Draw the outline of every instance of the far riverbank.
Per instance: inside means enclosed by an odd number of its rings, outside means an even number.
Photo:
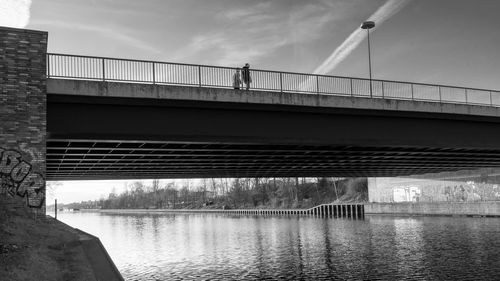
[[[496,201],[487,201],[485,202],[414,202],[392,203],[351,203],[345,202],[319,205],[312,208],[304,209],[295,208],[283,209],[262,208],[250,209],[216,209],[212,208],[192,209],[83,209],[79,211],[86,212],[117,213],[218,213],[264,214],[315,214],[311,210],[320,206],[341,205],[349,206],[354,205],[363,205],[365,215],[399,215],[422,216],[471,216],[500,217],[500,202]]]

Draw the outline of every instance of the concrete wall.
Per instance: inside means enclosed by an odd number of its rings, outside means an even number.
[[[47,84],[48,94],[55,94],[112,97],[143,98],[205,101],[230,102],[242,103],[271,104],[333,108],[363,109],[411,112],[421,112],[455,114],[478,116],[500,117],[500,107],[431,102],[425,101],[413,101],[389,99],[376,99],[360,97],[350,97],[335,95],[325,95],[275,92],[269,91],[247,91],[219,88],[159,85],[135,83],[109,82],[49,78]]]
[[[500,202],[429,202],[407,203],[370,203],[365,205],[365,214],[382,214],[405,215],[445,215],[490,216],[500,216]]]
[[[410,177],[390,177],[368,178],[369,203],[365,207],[365,213],[371,214],[440,215],[465,215],[500,216],[500,169],[486,169],[418,175]]]
[[[368,178],[369,201],[378,203],[405,202],[470,202],[493,201],[500,201],[500,169],[482,169],[480,170],[451,172],[419,175],[408,177],[388,177]]]
[[[9,204],[16,207],[27,206],[44,211],[45,188],[46,120],[46,68],[47,32],[0,27],[0,182],[0,204]]]

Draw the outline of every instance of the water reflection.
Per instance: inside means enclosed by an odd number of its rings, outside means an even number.
[[[327,219],[303,217],[275,217],[229,216],[217,214],[135,215],[131,214],[116,215],[93,213],[63,213],[59,216],[64,222],[100,237],[119,269],[127,280],[168,280],[172,279],[199,280],[211,279],[224,280],[294,279],[300,280],[364,279],[386,280],[407,278],[429,280],[460,279],[494,279],[500,275],[498,264],[500,257],[500,219],[419,217],[415,218],[381,217],[369,217],[365,220]]]

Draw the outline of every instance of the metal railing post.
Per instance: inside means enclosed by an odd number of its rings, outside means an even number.
[[[106,59],[102,58],[102,75],[103,73],[102,81],[105,81],[105,60]]]
[[[152,62],[152,78],[153,84],[156,84],[155,79],[155,62]]]
[[[411,84],[411,100],[414,100],[414,84]]]
[[[465,92],[465,103],[468,104],[468,92],[466,88],[464,88]]]
[[[198,66],[198,70],[199,82],[199,87],[203,86],[202,85],[201,78],[201,66]]]
[[[492,91],[489,91],[490,95],[490,105],[493,106],[492,97]]]
[[[279,74],[280,82],[280,92],[283,92],[283,83],[282,74],[284,73],[280,72]]]
[[[47,67],[47,78],[50,78],[50,54],[48,54],[46,55]]]
[[[319,77],[320,76],[316,75],[316,91],[319,96]]]
[[[441,86],[438,86],[439,98],[439,100],[442,104],[442,99]]]
[[[382,81],[382,98],[385,98],[385,92],[384,81]]]
[[[350,78],[350,93],[352,97],[353,95],[353,80],[354,79]]]

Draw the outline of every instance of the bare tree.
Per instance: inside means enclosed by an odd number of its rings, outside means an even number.
[[[158,197],[157,199],[158,193],[158,191],[160,187],[160,183],[159,179],[154,179],[152,182],[153,201],[153,205],[157,208],[158,208],[157,201],[158,203]]]

